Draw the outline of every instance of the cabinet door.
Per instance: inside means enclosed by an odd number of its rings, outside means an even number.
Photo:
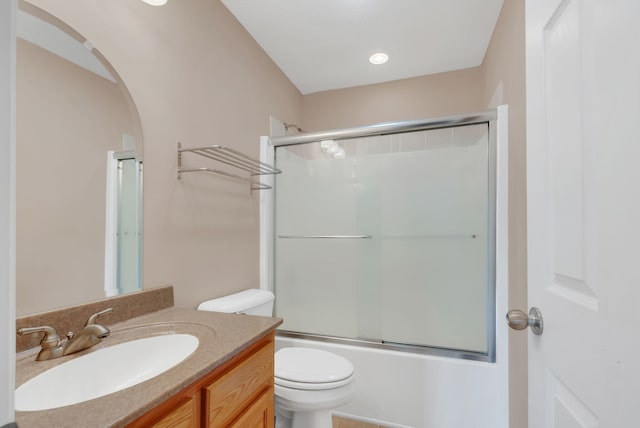
[[[274,428],[274,392],[273,388],[270,388],[251,404],[242,415],[231,424],[230,428]]]
[[[274,354],[273,341],[269,343],[215,381],[205,389],[205,413],[208,417],[209,426],[214,427],[226,426],[229,422],[238,418],[240,413],[246,408],[262,393],[273,387],[273,366]]]
[[[199,426],[199,417],[194,396],[185,399],[182,403],[172,410],[159,420],[152,425],[155,428],[193,428]]]

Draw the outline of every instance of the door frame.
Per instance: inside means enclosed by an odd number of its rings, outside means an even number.
[[[17,6],[14,0],[0,1],[0,315],[0,341],[4,346],[0,356],[0,427],[15,421],[14,404],[15,374],[15,297],[16,293],[15,270],[15,239],[16,167],[16,44],[15,27]]]

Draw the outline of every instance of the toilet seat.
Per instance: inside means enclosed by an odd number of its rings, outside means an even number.
[[[299,347],[281,348],[275,355],[275,383],[284,387],[303,390],[322,390],[338,388],[350,383],[353,377],[354,369],[353,364],[348,360],[338,355],[325,351],[316,349]]]
[[[341,387],[348,384],[352,382],[353,376],[347,378],[339,381],[334,382],[320,383],[310,383],[291,381],[275,377],[274,380],[275,385],[277,385],[288,388],[302,390],[327,390]]]

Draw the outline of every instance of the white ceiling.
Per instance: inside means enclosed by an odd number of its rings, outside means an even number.
[[[221,0],[226,6],[303,94],[401,79],[473,67],[481,65],[504,0],[255,0]],[[387,52],[391,58],[386,64],[374,66],[368,62],[369,55],[380,50]]]

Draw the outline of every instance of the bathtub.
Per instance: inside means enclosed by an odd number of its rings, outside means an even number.
[[[463,427],[484,428],[508,428],[508,389],[507,366],[499,354],[496,363],[490,363],[443,357],[416,354],[304,339],[276,336],[276,349],[302,346],[326,350],[343,356],[354,363],[356,375],[356,392],[353,401],[333,411],[336,415],[390,427],[451,428]]]

